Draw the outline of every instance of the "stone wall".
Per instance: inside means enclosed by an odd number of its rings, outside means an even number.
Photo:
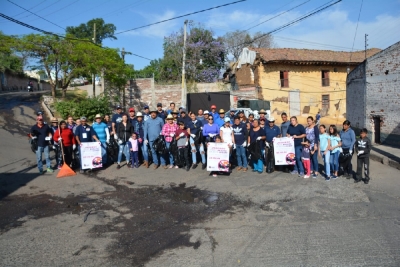
[[[43,81],[39,83],[36,79],[14,75],[8,74],[10,73],[4,73],[6,74],[1,73],[0,75],[4,75],[4,79],[2,76],[1,78],[0,87],[0,91],[20,91],[27,90],[27,85],[29,81],[32,81],[33,83],[34,90],[37,91],[40,87],[40,90],[51,90],[51,87],[49,83]]]

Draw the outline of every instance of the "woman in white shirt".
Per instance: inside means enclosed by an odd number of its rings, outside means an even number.
[[[220,134],[223,143],[227,143],[231,149],[234,144],[234,140],[233,129],[230,125],[230,120],[229,118],[225,118],[224,120],[225,122],[224,127],[223,125],[220,129]]]

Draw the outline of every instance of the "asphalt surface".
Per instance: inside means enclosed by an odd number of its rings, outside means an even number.
[[[16,93],[0,96],[0,266],[400,266],[400,171],[372,161],[370,167],[372,180],[368,185],[341,178],[326,183],[322,178],[305,179],[278,172],[269,175],[233,172],[230,176],[220,176],[215,178],[198,168],[189,172],[178,170],[129,169],[124,165],[119,171],[113,166],[89,174],[57,179],[55,174],[38,175],[34,154],[30,150],[26,135],[35,118],[34,112],[38,109],[39,94]]]

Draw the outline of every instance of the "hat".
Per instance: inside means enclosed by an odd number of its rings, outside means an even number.
[[[270,122],[274,122],[275,120],[276,119],[272,116],[269,116],[268,121]]]
[[[139,111],[136,115],[136,117],[143,117],[142,113],[140,112]]]
[[[262,109],[257,113],[262,114],[266,114],[267,112],[263,109]]]
[[[169,114],[166,118],[166,120],[170,120],[174,119],[173,115]]]
[[[220,114],[225,113],[224,109],[220,109],[218,113]]]
[[[83,115],[80,119],[82,122],[82,120],[86,121],[88,119],[84,116]]]
[[[230,112],[235,112],[235,109],[231,109]]]
[[[173,114],[179,114],[178,110],[176,109],[171,112]]]
[[[212,104],[211,109],[216,109],[216,105],[213,105]]]
[[[205,115],[210,113],[209,112],[208,110],[207,110],[205,110],[203,114]]]
[[[58,119],[54,117],[52,117],[51,120],[51,122],[57,122],[58,124]]]
[[[243,110],[239,110],[239,113],[244,113],[244,111]]]
[[[162,107],[162,103],[157,103],[157,107]]]
[[[181,113],[186,113],[186,109],[182,108],[180,112]]]
[[[150,109],[150,113],[157,112],[158,112],[156,108],[152,107],[148,108]]]
[[[230,117],[229,119],[228,117],[224,119],[224,122],[230,122]]]
[[[135,112],[135,109],[134,108],[130,108],[129,111],[130,112]]]
[[[101,114],[96,114],[95,119],[100,118],[102,118]]]
[[[118,111],[118,109],[122,109],[122,108],[119,104],[116,108]]]
[[[37,113],[38,117],[39,115],[43,115],[43,112],[42,111],[38,111]]]
[[[149,109],[149,106],[147,105],[143,107],[145,108],[143,109]]]

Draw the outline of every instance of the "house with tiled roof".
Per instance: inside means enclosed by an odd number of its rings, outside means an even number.
[[[249,48],[249,50],[255,52],[254,62],[248,62],[242,65],[243,61],[239,61],[241,66],[236,66],[236,70],[235,74],[237,83],[240,87],[252,85],[258,87],[259,98],[265,100],[270,101],[271,107],[271,113],[279,117],[280,113],[285,112],[292,116],[296,116],[308,114],[314,116],[319,112],[324,116],[330,116],[340,118],[346,118],[346,78],[348,73],[367,58],[379,52],[380,49],[373,48],[366,51],[346,52],[340,51],[282,48]]]

